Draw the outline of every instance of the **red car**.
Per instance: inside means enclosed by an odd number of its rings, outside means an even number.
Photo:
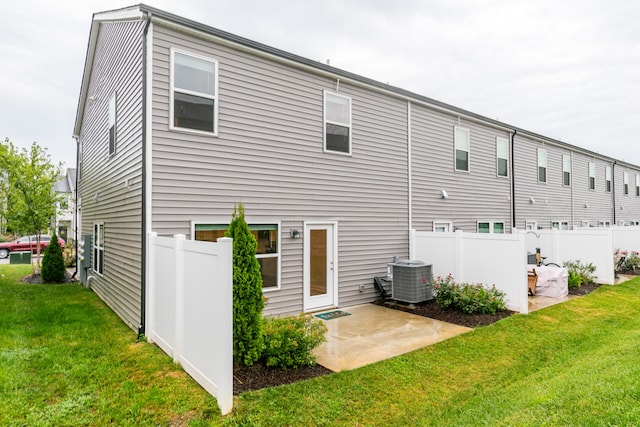
[[[32,254],[37,252],[37,240],[35,235],[30,236],[24,236],[13,241],[0,243],[0,260],[8,257],[10,252],[19,252],[31,250]],[[47,235],[41,235],[40,246],[41,253],[43,252],[45,247],[50,243],[51,236]],[[64,248],[64,240],[58,238],[59,245]]]

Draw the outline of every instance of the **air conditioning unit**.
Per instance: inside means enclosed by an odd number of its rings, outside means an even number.
[[[427,265],[425,262],[417,260],[405,260],[396,262],[390,264],[392,279],[392,299],[403,302],[410,303],[417,303],[426,301],[434,298],[432,280],[432,265]]]

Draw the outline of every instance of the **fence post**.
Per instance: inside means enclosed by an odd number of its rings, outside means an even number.
[[[145,285],[146,289],[145,306],[146,317],[145,320],[145,332],[148,342],[153,343],[155,340],[154,330],[155,332],[156,309],[154,301],[155,297],[155,277],[157,232],[149,232],[147,235],[147,239],[148,257],[147,262],[148,266],[147,273],[147,277]]]
[[[183,243],[185,239],[185,234],[177,234],[173,236],[174,238],[174,254],[176,265],[175,271],[176,297],[175,299],[176,307],[175,311],[176,315],[176,320],[175,331],[176,335],[175,348],[173,357],[175,363],[179,363],[184,350],[184,258]]]
[[[220,238],[216,241],[220,246],[220,254],[219,273],[223,285],[219,291],[220,313],[221,324],[219,326],[222,332],[220,345],[222,349],[220,362],[224,373],[221,377],[217,398],[218,404],[223,415],[227,414],[232,410],[233,404],[233,311],[233,239],[224,237],[226,238]]]
[[[464,272],[464,239],[462,230],[458,230],[454,232],[455,240],[455,266],[454,277],[457,282],[461,283],[465,281]]]

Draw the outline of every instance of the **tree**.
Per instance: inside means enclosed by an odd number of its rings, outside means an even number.
[[[65,279],[65,269],[61,246],[59,244],[57,235],[54,233],[51,238],[51,240],[44,250],[44,254],[41,271],[41,277],[44,283],[62,283]]]
[[[6,180],[5,192],[6,202],[5,214],[7,219],[7,226],[17,232],[36,235],[37,245],[37,261],[34,273],[39,273],[40,267],[40,239],[42,232],[48,229],[51,221],[56,213],[56,204],[59,196],[53,191],[53,186],[59,174],[60,166],[53,164],[50,157],[43,148],[34,142],[29,149],[18,150],[9,140],[5,139],[2,150],[3,158],[0,162],[0,168]]]
[[[244,218],[244,209],[243,204],[235,205],[231,223],[225,236],[233,239],[233,326],[234,358],[237,362],[250,367],[261,357],[264,345],[262,326],[262,311],[264,307],[264,301],[262,291],[262,278],[260,270],[260,265],[256,257],[257,242]]]

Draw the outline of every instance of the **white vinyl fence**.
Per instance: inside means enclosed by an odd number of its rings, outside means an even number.
[[[561,266],[568,261],[579,261],[583,264],[592,264],[596,267],[595,274],[597,283],[604,284],[614,284],[614,245],[613,240],[614,232],[613,228],[580,228],[575,230],[539,230],[526,232],[527,244],[527,253],[535,253],[535,247],[541,248],[541,255],[546,258],[546,262],[553,262]]]
[[[634,251],[640,252],[640,227],[636,226],[630,226],[620,227],[616,226],[611,228],[613,235],[613,248],[629,252]]]
[[[232,308],[232,239],[222,238],[216,243],[186,240],[184,235],[177,235],[172,238],[158,237],[156,233],[149,233],[149,276],[146,303],[147,316],[145,332],[149,341],[154,342],[184,368],[186,372],[216,398],[223,415],[231,411],[233,403]]]
[[[527,271],[525,244],[525,238],[523,234],[488,234],[466,233],[459,231],[447,233],[423,232],[412,230],[411,236],[411,258],[424,261],[428,264],[432,264],[432,270],[434,277],[452,274],[457,283],[482,283],[489,286],[494,285],[506,294],[506,301],[509,309],[523,313],[528,313]]]

